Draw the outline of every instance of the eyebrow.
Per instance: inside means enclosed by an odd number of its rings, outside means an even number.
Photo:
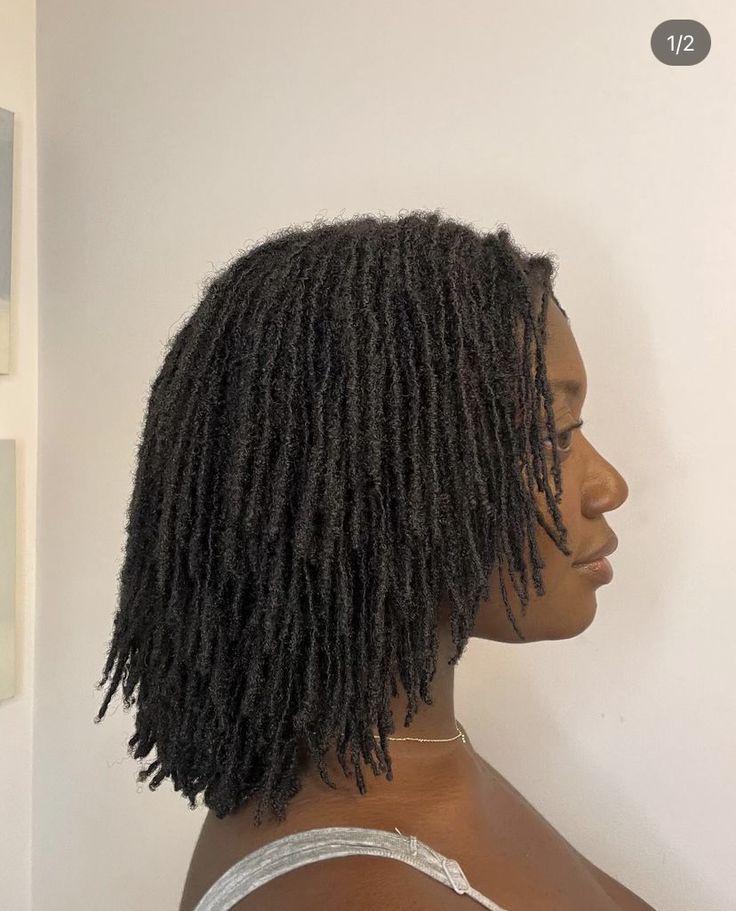
[[[576,380],[565,379],[567,380],[557,380],[550,383],[553,390],[560,390],[574,397],[580,396],[582,385]]]

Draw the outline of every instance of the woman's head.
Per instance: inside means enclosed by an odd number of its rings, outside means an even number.
[[[448,611],[457,662],[471,634],[512,641],[573,636],[590,623],[593,591],[571,563],[610,536],[601,514],[626,498],[624,481],[579,434],[575,455],[565,456],[555,435],[577,419],[583,399],[555,399],[550,385],[549,354],[557,379],[585,378],[566,317],[552,294],[553,264],[547,256],[529,256],[514,244],[507,230],[487,234],[431,211],[393,218],[371,216],[279,232],[238,258],[211,281],[198,307],[171,341],[151,390],[128,513],[126,549],[112,639],[100,686],[109,685],[97,719],[102,719],[118,686],[126,705],[137,704],[134,757],[146,757],[155,745],[157,758],[138,776],[154,789],[166,777],[195,804],[198,793],[219,817],[233,812],[249,797],[282,820],[306,758],[322,769],[322,757],[334,742],[345,772],[352,762],[359,790],[365,790],[360,761],[392,774],[388,742],[395,725],[388,706],[400,680],[412,720],[420,698],[428,703],[436,663],[439,610]],[[541,570],[549,557],[554,584],[548,596]],[[534,612],[527,611],[530,580],[535,587]],[[567,517],[576,536],[568,542]]]
[[[536,544],[543,564],[543,594],[533,592],[528,606],[522,602],[503,563],[498,564],[491,580],[489,595],[480,604],[473,633],[476,637],[509,642],[565,639],[578,635],[591,624],[596,612],[596,587],[601,580],[581,565],[593,555],[610,554],[618,543],[603,514],[620,506],[628,497],[628,485],[618,471],[600,455],[582,433],[582,411],[587,392],[586,371],[568,319],[558,306],[550,306],[547,311],[545,361],[548,384],[552,392],[553,412],[563,481],[559,509],[568,534],[569,555],[557,546],[543,528],[553,522],[544,494],[536,490],[535,497],[543,521],[537,525]],[[552,463],[553,443],[546,440],[547,460]]]

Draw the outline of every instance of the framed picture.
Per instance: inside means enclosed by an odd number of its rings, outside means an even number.
[[[0,442],[0,699],[7,699],[15,694],[15,623],[16,503],[15,440],[3,438]]]
[[[9,373],[10,319],[11,255],[12,212],[13,144],[14,113],[0,108],[0,374]]]

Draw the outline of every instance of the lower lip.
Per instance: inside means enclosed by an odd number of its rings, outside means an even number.
[[[609,583],[613,578],[613,568],[609,561],[604,557],[590,563],[576,564],[579,569],[601,583]]]

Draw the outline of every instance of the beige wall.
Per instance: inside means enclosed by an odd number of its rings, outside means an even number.
[[[657,23],[675,14],[670,3],[616,3],[558,2],[371,2],[178,2],[39,2],[40,246],[40,438],[36,695],[33,809],[33,911],[174,909],[204,810],[190,811],[168,785],[153,794],[135,784],[136,764],[125,755],[133,718],[120,709],[93,726],[101,695],[95,689],[110,632],[134,453],[148,387],[160,363],[164,342],[195,301],[202,278],[245,246],[284,224],[356,212],[438,207],[487,229],[505,221],[523,246],[560,255],[558,294],[571,318],[589,374],[588,436],[627,477],[629,502],[609,519],[620,540],[614,583],[599,591],[596,622],[578,639],[516,647],[473,641],[457,675],[457,713],[482,751],[586,855],[663,910],[733,908],[734,692],[731,664],[736,623],[732,570],[734,493],[733,268],[736,138],[732,3],[699,3],[697,13],[714,38],[710,57],[696,68],[665,68],[649,52],[649,36]],[[27,810],[27,708],[16,706],[21,755],[2,756],[23,795],[17,824]],[[18,107],[31,115],[30,82],[22,83]],[[29,206],[24,243],[32,247]]]
[[[37,288],[36,144],[35,3],[31,0],[4,0],[0,7],[0,107],[14,111],[14,176],[12,274],[10,318],[10,373],[0,375],[0,438],[16,439],[16,598],[15,695],[0,702],[0,907],[14,911],[30,910],[31,830],[31,785],[35,576],[37,425],[38,397],[38,311]]]

